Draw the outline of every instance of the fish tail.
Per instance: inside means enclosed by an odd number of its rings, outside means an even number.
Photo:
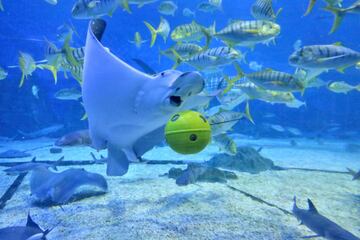
[[[356,87],[355,85],[355,90],[360,91],[360,85],[359,83]]]
[[[154,47],[153,46],[156,40],[157,36],[157,30],[149,23],[145,21],[144,22],[144,23],[147,27],[149,30],[151,34],[151,40],[150,47]]]
[[[119,3],[122,8],[126,11],[131,14],[132,13],[130,8],[129,5],[129,1],[127,0],[119,0]]]
[[[180,56],[178,52],[174,49],[172,49],[172,51],[175,57],[175,62],[172,68],[172,69],[176,69],[183,61],[182,57]]]
[[[238,62],[234,62],[234,66],[237,73],[237,79],[240,79],[244,77],[245,75],[245,74],[242,70],[239,63]]]
[[[252,116],[251,117],[249,102],[248,100],[246,103],[245,111],[245,115],[248,120],[253,124],[255,125],[255,123]]]
[[[310,0],[308,4],[307,10],[306,11],[303,16],[307,16],[312,10],[316,2],[316,0]]]
[[[23,86],[25,78],[25,74],[23,72],[22,75],[19,85],[19,89],[20,88]]]
[[[214,20],[214,22],[208,29],[204,28],[203,27],[203,32],[204,34],[206,39],[206,43],[204,47],[203,46],[203,51],[208,49],[213,35],[216,33],[216,23]]]
[[[83,116],[82,116],[80,120],[83,121],[87,120],[88,118],[88,116],[86,112],[85,112]]]
[[[324,10],[329,11],[334,14],[334,21],[331,29],[329,33],[330,34],[334,33],[340,25],[342,21],[345,14],[345,11],[344,13],[343,9],[330,6],[326,6],[324,9]]]
[[[46,64],[40,64],[36,66],[39,67],[41,69],[46,69],[50,71],[51,71],[52,74],[56,85],[57,83],[57,68],[54,66]]]

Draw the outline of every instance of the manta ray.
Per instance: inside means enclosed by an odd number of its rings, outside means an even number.
[[[142,155],[164,139],[163,127],[172,115],[177,112],[193,108],[208,101],[209,98],[198,97],[204,86],[204,80],[198,72],[183,72],[175,70],[167,70],[154,75],[149,75],[132,67],[110,52],[110,50],[102,45],[101,40],[106,24],[104,20],[98,19],[90,22],[86,39],[82,92],[84,105],[88,118],[90,135],[93,147],[98,150],[108,148],[107,167],[107,176],[120,176],[127,173],[130,162],[136,162],[140,160]]]

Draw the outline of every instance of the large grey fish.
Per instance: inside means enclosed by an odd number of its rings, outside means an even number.
[[[253,48],[256,44],[261,43],[268,43],[274,40],[277,35],[279,35],[281,29],[280,25],[270,21],[259,20],[255,20],[247,21],[238,20],[233,22],[226,27],[214,34],[213,36],[220,39],[230,46],[245,46]]]
[[[51,134],[55,133],[62,129],[64,126],[65,125],[57,124],[49,127],[43,128],[39,130],[33,132],[27,133],[20,130],[17,131],[22,135],[27,138],[37,138],[50,135]]]
[[[281,8],[275,13],[272,6],[272,0],[256,0],[254,4],[251,7],[251,14],[255,19],[260,20],[265,20],[272,21],[276,20],[276,19],[278,15],[281,11],[282,10]]]
[[[103,16],[108,15],[112,16],[113,12],[117,9],[118,6],[123,5],[121,6],[129,12],[131,12],[130,11],[127,0],[120,0],[122,1],[116,0],[78,0],[74,5],[71,12],[72,16],[77,19],[90,19],[97,18]]]
[[[289,63],[294,66],[301,68],[308,69],[312,69],[320,71],[326,71],[330,69],[336,69],[342,72],[345,68],[356,65],[360,60],[360,53],[351,49],[338,45],[309,45],[301,48],[292,53],[289,58]]]
[[[294,202],[292,211],[294,215],[297,219],[301,221],[301,223],[317,234],[312,236],[311,237],[323,237],[327,239],[334,240],[359,240],[360,238],[357,237],[334,222],[319,213],[315,206],[309,198],[308,203],[309,209],[307,210],[298,208],[296,204],[296,197],[294,197]],[[310,238],[309,236],[305,238]]]
[[[244,55],[239,51],[233,48],[223,46],[221,47],[217,47],[209,49],[193,55],[189,58],[183,59],[177,54],[177,63],[175,64],[175,68],[179,64],[183,62],[192,66],[202,71],[207,70],[209,71],[218,70],[218,68],[232,63],[237,60],[244,60]]]
[[[329,5],[324,9],[333,13],[335,17],[330,33],[331,33],[335,32],[340,25],[345,15],[348,13],[360,14],[360,0],[358,0],[355,2],[350,6],[346,8],[339,8],[335,6],[331,5]]]
[[[30,215],[30,213],[28,213],[27,221],[26,226],[15,226],[7,227],[0,229],[0,239],[5,240],[47,240],[46,236],[53,230],[53,228],[45,230],[39,227],[39,225],[33,221]]]
[[[87,185],[94,186],[98,187],[104,191],[107,191],[107,183],[105,178],[101,175],[96,173],[92,173],[82,169],[71,168],[59,173],[55,173],[51,171],[46,168],[38,168],[33,171],[30,180],[30,187],[31,193],[37,200],[41,202],[50,201],[55,203],[62,204],[68,202],[74,194],[79,187]]]
[[[47,168],[51,168],[57,171],[57,165],[65,158],[63,157],[61,158],[55,162],[51,164],[46,163],[36,162],[36,157],[34,157],[31,162],[19,164],[9,168],[5,169],[4,172],[8,175],[16,175],[27,172],[32,171],[41,167]]]

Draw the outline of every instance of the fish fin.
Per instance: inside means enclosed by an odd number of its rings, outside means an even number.
[[[64,160],[64,156],[61,157],[61,158],[57,160],[53,165],[52,163],[52,168],[56,171],[58,171],[57,166]]]
[[[275,18],[277,18],[281,12],[282,12],[283,8],[279,8],[275,15]]]
[[[336,69],[339,73],[344,73],[344,72],[347,67],[348,66],[344,67],[343,67]]]
[[[311,200],[309,198],[308,201],[308,205],[309,211],[314,213],[318,213],[318,212],[315,206]]]
[[[324,10],[329,11],[334,14],[334,21],[331,29],[329,33],[330,34],[334,33],[340,25],[346,12],[344,11],[340,8],[333,7],[329,5],[325,7]]]
[[[347,168],[347,169],[349,173],[349,174],[354,175],[357,173],[353,170],[349,168]]]
[[[247,101],[246,104],[245,111],[245,115],[248,120],[253,124],[255,125],[255,123],[251,115],[250,110],[249,101]]]
[[[70,46],[70,42],[72,38],[72,33],[69,33],[67,37],[66,37],[64,42],[63,49],[66,59],[69,63],[75,66],[79,66],[80,64],[81,63],[77,62],[73,55],[73,51],[71,47]]]
[[[122,8],[126,11],[131,14],[132,13],[130,8],[129,5],[129,1],[127,0],[119,0],[119,3]]]
[[[237,73],[237,78],[240,79],[244,77],[245,75],[245,74],[242,70],[239,63],[235,61],[234,64],[233,64]]]
[[[112,17],[113,15],[113,14],[117,8],[117,6],[115,7],[108,12],[108,16]]]
[[[307,16],[312,10],[317,0],[310,0],[308,4],[307,10],[306,11],[303,16]]]
[[[325,62],[323,61],[333,60],[347,56],[344,54],[342,55],[341,55],[330,57],[326,57],[317,59],[317,62],[320,63]]]
[[[172,68],[172,69],[176,69],[183,61],[182,57],[180,56],[178,52],[174,49],[172,49],[172,51],[175,57],[175,62]]]
[[[56,85],[57,83],[57,71],[56,67],[51,65],[45,64],[40,64],[36,66],[39,67],[41,69],[46,69],[50,71],[51,71],[52,74]]]
[[[36,157],[33,157],[31,161],[32,162],[36,162]]]
[[[25,74],[23,72],[22,75],[19,85],[19,89],[20,88],[23,86],[25,78]]]
[[[31,217],[30,212],[29,212],[27,217],[27,221],[26,226],[27,227],[38,229],[40,229],[42,232],[42,230],[37,223],[34,222]]]
[[[106,172],[108,176],[121,176],[127,173],[129,166],[129,161],[125,153],[120,149],[114,146],[109,146],[108,149],[107,168]]]
[[[343,46],[343,44],[339,41],[334,43],[331,45],[338,46]]]
[[[144,23],[147,27],[149,30],[151,34],[151,40],[150,47],[154,47],[153,46],[155,43],[157,36],[157,30],[149,23],[145,21],[144,22]]]

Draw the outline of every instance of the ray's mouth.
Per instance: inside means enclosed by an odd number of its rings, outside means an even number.
[[[181,97],[179,96],[170,96],[170,103],[172,106],[179,107],[181,105],[182,101]]]

